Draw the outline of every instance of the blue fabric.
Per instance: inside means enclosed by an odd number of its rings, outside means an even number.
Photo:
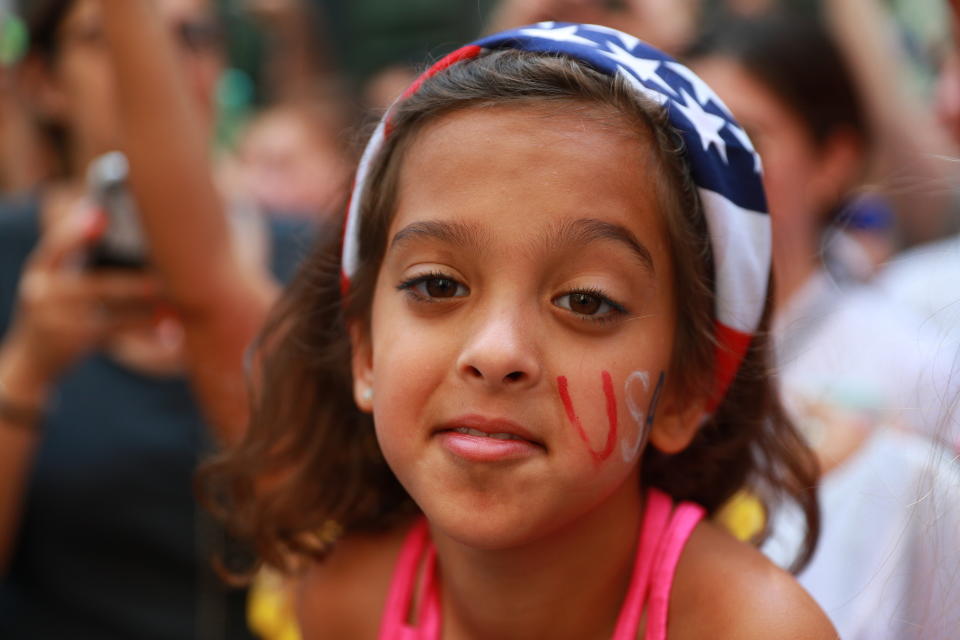
[[[12,563],[0,586],[0,638],[140,639],[247,638],[244,591],[225,589],[210,569],[210,560],[222,535],[195,501],[192,482],[196,466],[212,445],[192,392],[185,379],[148,377],[124,368],[100,353],[84,360],[64,376],[57,392],[57,401],[43,427],[43,437],[35,461]],[[21,266],[38,239],[36,200],[11,206],[0,204],[0,331],[6,331]],[[301,223],[272,223],[273,268],[279,278],[288,279],[310,241],[309,228]]]
[[[717,95],[688,69],[660,51],[634,37],[602,26],[555,22],[545,22],[495,34],[472,43],[486,49],[512,48],[535,52],[562,54],[587,63],[597,70],[608,75],[624,74],[646,95],[665,105],[671,122],[683,138],[692,176],[698,186],[720,194],[741,207],[762,213],[767,211],[758,157],[746,134]]]

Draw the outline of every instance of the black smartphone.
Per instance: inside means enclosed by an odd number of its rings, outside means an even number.
[[[128,185],[129,166],[126,157],[121,152],[110,152],[95,158],[89,166],[87,175],[88,189],[93,200],[103,211],[107,219],[106,229],[88,254],[87,264],[89,268],[111,268],[142,269],[146,267],[148,255],[147,246],[140,222],[136,204]]]

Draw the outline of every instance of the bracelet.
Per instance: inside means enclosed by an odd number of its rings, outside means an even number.
[[[33,406],[20,404],[10,401],[7,397],[5,388],[0,383],[0,421],[10,423],[18,426],[37,430],[45,414],[43,406]]]

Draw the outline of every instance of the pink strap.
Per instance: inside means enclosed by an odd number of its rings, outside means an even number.
[[[427,640],[438,640],[440,636],[440,628],[441,612],[438,582],[436,578],[436,548],[431,544],[424,566],[423,581],[424,588],[419,619],[420,638]]]
[[[671,514],[672,500],[659,490],[649,489],[630,586],[623,605],[612,640],[635,640],[645,603],[648,611],[645,640],[666,640],[669,598],[677,563],[688,538],[705,513],[700,506],[689,503],[680,504]],[[404,542],[390,587],[379,635],[380,640],[435,640],[440,637],[441,613],[438,581],[436,577],[436,552],[429,539],[429,530],[425,519],[421,519],[411,529]],[[422,558],[424,562],[420,593],[420,611],[415,625],[407,625],[419,564]]]
[[[704,510],[698,505],[690,503],[681,503],[676,509],[666,532],[663,537],[662,551],[659,555],[659,560],[653,572],[648,603],[648,615],[645,640],[666,640],[667,636],[668,609],[670,593],[678,561],[688,539],[698,522],[703,518]]]
[[[631,582],[613,635],[611,640],[635,640],[648,590],[648,584],[653,565],[672,507],[672,500],[659,490],[651,489],[647,492],[647,498]]]
[[[384,611],[379,636],[380,640],[396,640],[416,637],[416,631],[406,624],[418,566],[425,547],[429,544],[427,523],[425,519],[419,519],[407,534],[396,565]]]

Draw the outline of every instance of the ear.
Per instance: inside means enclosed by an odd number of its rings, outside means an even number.
[[[703,423],[706,415],[707,398],[705,394],[695,395],[678,394],[671,386],[667,388],[662,402],[654,410],[655,414],[649,437],[651,444],[661,452],[670,455],[678,453],[687,448]]]
[[[349,327],[349,332],[351,344],[351,363],[353,382],[353,392],[355,403],[360,410],[366,413],[372,413],[373,407],[373,384],[372,347],[370,343],[369,332],[360,322],[352,322]]]

